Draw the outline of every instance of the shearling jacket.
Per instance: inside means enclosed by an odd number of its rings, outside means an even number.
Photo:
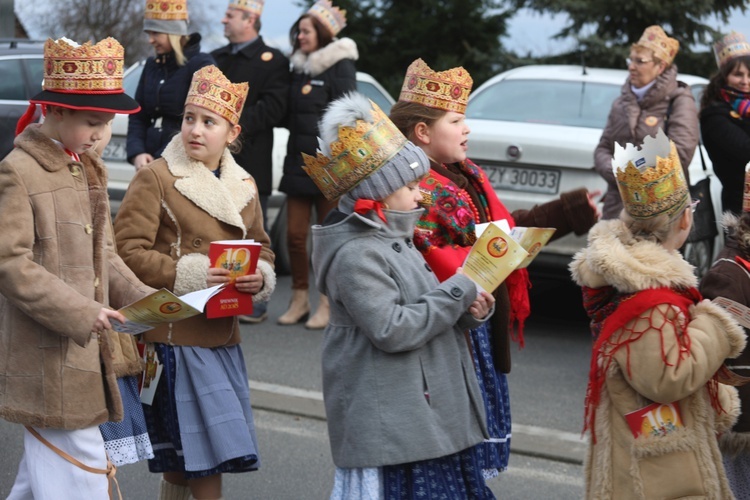
[[[656,303],[615,330],[602,350],[596,351],[592,366],[606,370],[594,419],[595,437],[590,442],[585,465],[586,498],[599,500],[616,499],[696,498],[721,500],[734,498],[726,480],[716,435],[730,428],[740,411],[736,389],[716,383],[716,401],[722,406],[720,411],[713,406],[708,384],[726,358],[736,358],[745,347],[745,336],[741,329],[724,310],[707,300],[688,306],[688,316],[672,303]],[[697,285],[692,266],[685,261],[677,251],[668,250],[660,244],[634,238],[620,219],[601,221],[590,230],[588,246],[576,254],[570,267],[576,284],[595,290],[604,290],[610,286],[617,294],[629,294],[652,289],[686,290]],[[677,404],[684,426],[664,435],[642,434],[636,439],[625,418],[626,414],[643,408],[653,402]],[[619,303],[603,302],[599,311],[609,311],[613,304],[617,307],[627,306],[628,300]],[[605,353],[611,353],[611,364],[605,364]],[[589,310],[593,319],[595,311],[589,303]]]
[[[63,429],[78,429],[123,419],[122,405],[114,371],[113,332],[105,332],[98,337],[91,329],[102,307],[120,308],[153,291],[138,280],[114,251],[106,183],[106,169],[94,152],[83,154],[80,162],[73,161],[59,146],[38,130],[39,125],[31,125],[15,139],[15,148],[0,164],[0,272],[0,417],[13,422],[39,427]]]
[[[713,169],[722,185],[722,211],[729,210],[736,214],[741,214],[744,187],[745,167],[750,160],[750,119],[740,117],[725,101],[716,101],[700,111],[700,131],[706,151],[712,162]]]
[[[115,233],[118,250],[123,259],[143,281],[156,288],[166,288],[179,295],[206,288],[209,265],[208,252],[211,240],[252,239],[262,244],[258,267],[264,278],[264,287],[253,297],[253,301],[265,301],[271,296],[276,282],[273,266],[274,255],[270,248],[270,240],[264,229],[261,209],[256,186],[251,176],[237,164],[227,148],[222,155],[219,178],[201,162],[191,159],[186,153],[180,136],[175,136],[165,150],[162,158],[139,170],[133,179],[124,198],[115,221]],[[144,341],[205,347],[233,345],[240,342],[239,327],[236,317],[209,319],[204,314],[162,326],[144,333]]]
[[[302,170],[303,160],[301,154],[305,153],[314,156],[318,147],[318,124],[326,107],[333,101],[347,92],[356,90],[356,73],[355,62],[358,58],[357,45],[349,37],[335,40],[328,45],[306,55],[299,51],[291,55],[292,73],[288,103],[287,126],[290,134],[287,145],[287,152],[283,168],[283,175],[278,189],[288,195],[303,196],[320,196],[321,192],[309,176]]]
[[[412,242],[413,228],[422,210],[403,212],[384,210],[388,221],[386,225],[372,212],[363,216],[333,210],[322,226],[313,226],[312,260],[318,290],[329,297],[331,312],[323,343],[323,389],[333,461],[339,467],[378,467],[446,456],[473,446],[487,437],[484,408],[472,362],[463,331],[482,324],[466,311],[477,296],[476,286],[467,276],[457,275],[440,284]]]
[[[744,305],[750,306],[750,270],[745,263],[736,259],[739,257],[746,260],[750,257],[750,232],[743,230],[736,216],[726,213],[723,219],[723,223],[728,236],[725,246],[712,266],[702,279],[700,287],[701,293],[707,298],[725,297]],[[750,453],[750,384],[738,387],[741,404],[741,414],[732,431],[723,434],[720,443],[725,451]],[[733,360],[728,360],[727,365],[738,374],[750,378],[750,350],[745,350],[740,356]]]
[[[270,195],[272,191],[272,156],[274,139],[273,128],[279,126],[286,115],[290,76],[289,71],[289,60],[280,51],[265,44],[261,36],[235,54],[231,54],[231,44],[211,52],[220,70],[233,83],[247,82],[249,86],[247,97],[240,117],[242,149],[234,155],[237,163],[252,175],[261,195]]]
[[[612,160],[615,142],[624,147],[627,143],[641,145],[646,136],[654,136],[660,128],[664,129],[670,139],[674,142],[687,180],[689,181],[688,168],[693,157],[699,140],[698,112],[694,98],[688,86],[677,81],[677,68],[673,65],[657,77],[653,85],[639,103],[631,88],[630,77],[625,81],[619,97],[614,101],[598,145],[594,153],[594,168],[607,183],[608,187],[603,199],[604,204],[602,218],[609,219],[618,217],[623,206],[612,169]],[[671,101],[672,106],[667,126],[664,121]]]

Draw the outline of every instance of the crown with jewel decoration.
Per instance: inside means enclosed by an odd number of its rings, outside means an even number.
[[[616,143],[612,165],[619,191],[626,211],[633,219],[648,219],[665,213],[671,218],[688,206],[690,200],[688,187],[674,143],[659,129],[655,137],[647,136],[640,148],[628,143],[625,148]]]
[[[48,91],[76,93],[115,92],[122,92],[122,83],[124,60],[124,49],[118,41],[111,37],[102,40],[93,46],[90,41],[81,45],[61,39],[57,40],[47,39],[44,48],[44,72],[43,89]]]
[[[348,192],[363,180],[379,169],[395,156],[407,143],[407,139],[375,103],[371,101],[372,111],[372,122],[357,119],[355,127],[338,126],[338,139],[330,144],[331,156],[327,156],[320,151],[314,156],[303,153],[304,169],[328,200],[335,200],[344,193]]]
[[[449,111],[454,111],[464,115],[473,84],[473,80],[469,73],[462,67],[454,68],[440,72],[434,72],[421,58],[416,60],[408,67],[399,98],[403,102],[413,102],[429,107]]]
[[[668,65],[671,64],[679,49],[679,44],[678,40],[669,37],[660,26],[654,25],[645,29],[640,39],[635,45],[653,51],[655,57],[663,61]]]
[[[319,20],[334,37],[346,26],[346,11],[333,6],[331,0],[319,0],[306,12]]]
[[[236,9],[255,14],[259,17],[262,13],[264,5],[264,0],[231,0],[228,8]]]
[[[714,44],[713,48],[718,68],[720,68],[725,64],[735,58],[750,55],[750,45],[743,34],[735,32],[731,33],[723,37]]]
[[[144,19],[167,20],[188,20],[187,0],[147,0],[144,15]]]
[[[221,116],[234,125],[238,123],[249,88],[248,83],[233,83],[227,79],[223,73],[213,64],[202,68],[194,73],[185,104],[192,104],[204,108]]]

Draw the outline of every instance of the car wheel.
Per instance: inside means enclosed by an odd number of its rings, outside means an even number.
[[[683,249],[683,255],[686,260],[695,267],[695,274],[700,279],[706,274],[712,263],[712,254],[713,240],[699,240],[701,241],[690,242],[686,243]]]

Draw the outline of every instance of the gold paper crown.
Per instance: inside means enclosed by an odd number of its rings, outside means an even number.
[[[124,61],[124,50],[120,43],[113,38],[109,37],[93,45],[89,41],[82,45],[72,45],[64,39],[57,40],[47,39],[44,48],[44,72],[43,89],[48,91],[74,93],[87,93],[102,92],[121,93]]]
[[[742,212],[750,212],[750,161],[745,168],[745,174],[743,196],[743,201]]]
[[[144,16],[145,19],[164,20],[168,21],[181,20],[188,20],[187,0],[147,0]]]
[[[635,45],[651,50],[657,58],[663,61],[668,65],[671,64],[679,49],[679,43],[676,39],[668,37],[662,28],[656,24],[646,29],[639,40]]]
[[[321,22],[329,31],[335,37],[346,25],[346,11],[333,6],[330,0],[318,0],[308,11],[307,13],[313,16]]]
[[[262,13],[264,5],[264,0],[231,0],[229,6],[231,8],[240,10],[255,14],[259,17]]]
[[[615,144],[615,156],[612,163],[619,191],[626,211],[633,219],[647,219],[666,213],[670,218],[680,213],[689,204],[689,190],[674,143],[659,129],[655,137],[647,136],[639,149],[629,143],[625,148]]]
[[[208,65],[194,73],[185,104],[192,104],[209,110],[223,117],[234,125],[238,123],[248,91],[248,83],[244,82],[235,84],[229,81],[215,65]]]
[[[420,58],[415,61],[408,67],[399,98],[399,101],[408,102],[414,102],[432,108],[441,109],[447,111],[455,111],[464,115],[473,83],[471,76],[463,67],[459,67],[440,72],[435,72]]]
[[[374,102],[371,101],[373,123],[357,119],[355,127],[338,126],[338,140],[330,144],[331,158],[319,151],[313,156],[302,153],[305,165],[302,167],[315,183],[328,200],[334,200],[354,187],[384,165],[402,149],[408,140]]]
[[[750,45],[742,33],[733,32],[719,39],[713,46],[717,66],[720,68],[729,61],[738,57],[750,55]]]

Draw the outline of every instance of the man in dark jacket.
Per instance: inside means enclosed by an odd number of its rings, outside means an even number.
[[[234,155],[237,163],[253,176],[258,187],[265,227],[268,201],[272,191],[272,168],[273,128],[280,125],[286,113],[290,74],[288,59],[278,50],[267,46],[259,34],[261,27],[260,17],[264,0],[231,0],[222,20],[225,35],[229,40],[229,44],[212,52],[217,65],[231,82],[249,82],[249,90],[240,122],[242,129],[241,139],[242,150]],[[253,317],[240,317],[240,321],[261,322],[266,318],[265,304],[256,304]]]

